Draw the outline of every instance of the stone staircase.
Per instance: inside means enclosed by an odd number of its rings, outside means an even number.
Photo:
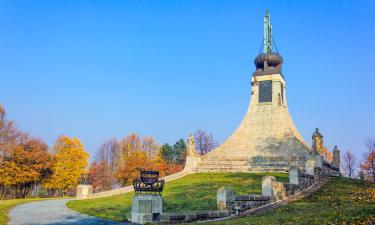
[[[195,172],[249,172],[249,164],[248,160],[205,160],[201,162],[200,161],[198,167]]]

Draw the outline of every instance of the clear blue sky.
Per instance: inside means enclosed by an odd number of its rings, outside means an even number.
[[[258,54],[263,32],[263,17],[266,10],[270,9],[274,36],[279,51],[284,57],[284,75],[286,79],[289,109],[298,129],[310,144],[314,127],[319,127],[325,138],[326,144],[331,150],[336,143],[342,151],[350,149],[359,156],[365,151],[364,140],[369,137],[375,137],[375,72],[375,1],[194,1],[13,1],[0,1],[0,101],[8,112],[8,118],[15,120],[21,129],[43,139],[50,145],[61,134],[78,137],[92,154],[104,140],[113,137],[121,138],[131,132],[154,136],[160,143],[173,142],[200,128],[213,133],[217,140],[223,141],[234,131],[241,121],[247,109],[251,93],[250,78],[254,70],[253,59]]]

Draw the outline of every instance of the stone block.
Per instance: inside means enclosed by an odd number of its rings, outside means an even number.
[[[296,167],[291,167],[289,171],[289,183],[293,184],[297,184],[298,186],[299,182],[299,176],[300,172],[298,168]]]
[[[217,191],[217,209],[221,211],[228,210],[230,202],[234,200],[235,194],[235,192],[231,189],[226,188],[222,187]]]
[[[315,161],[314,159],[308,159],[305,164],[305,166],[306,174],[313,175],[314,175]]]
[[[274,188],[273,188],[275,181],[276,183],[276,178],[272,176],[266,176],[262,178],[262,195],[264,196],[268,196],[273,197],[274,195]]]
[[[90,197],[93,193],[93,189],[92,185],[79,184],[77,187],[76,196],[77,198],[84,199]]]
[[[163,213],[164,201],[161,195],[137,195],[133,197],[132,204],[131,217],[130,221],[135,223],[142,224],[154,222],[157,222],[161,220],[161,214]]]
[[[271,197],[273,199],[280,200],[286,198],[286,191],[284,186],[283,183],[279,182],[277,182],[275,177],[271,176],[267,176],[262,178],[262,195]]]

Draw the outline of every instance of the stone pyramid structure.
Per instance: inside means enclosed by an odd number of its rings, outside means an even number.
[[[195,153],[194,142],[193,136],[188,139],[189,146],[185,171],[198,172],[255,172],[278,171],[288,171],[291,166],[296,166],[304,171],[305,163],[311,154],[311,148],[305,141],[294,124],[289,112],[286,97],[286,82],[283,75],[282,70],[283,59],[281,55],[272,51],[272,27],[270,21],[270,15],[268,11],[264,19],[264,42],[263,52],[258,55],[254,61],[256,69],[252,76],[251,83],[252,88],[250,104],[247,112],[243,120],[235,132],[222,144],[207,154],[200,156]]]

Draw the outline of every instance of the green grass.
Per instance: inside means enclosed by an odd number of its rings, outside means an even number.
[[[35,198],[28,198],[24,199],[20,199],[4,200],[0,200],[0,225],[6,225],[8,221],[8,213],[10,209],[19,204],[25,203],[27,202],[40,200],[44,200],[45,199]]]
[[[375,183],[367,182],[340,177],[331,181],[316,193],[314,195],[269,212],[242,218],[206,224],[222,225],[245,224],[332,224],[366,224],[375,221]]]
[[[183,212],[209,210],[216,210],[216,194],[218,189],[223,186],[234,189],[237,194],[261,194],[261,178],[266,175],[271,175],[276,177],[278,181],[287,181],[287,174],[271,174],[259,173],[255,174],[243,173],[201,173],[189,175],[177,180],[166,183],[163,195],[165,202],[165,212]],[[95,216],[121,222],[126,220],[126,215],[131,209],[131,199],[135,193],[128,193],[126,194],[95,199],[69,201],[67,206],[76,211]]]

